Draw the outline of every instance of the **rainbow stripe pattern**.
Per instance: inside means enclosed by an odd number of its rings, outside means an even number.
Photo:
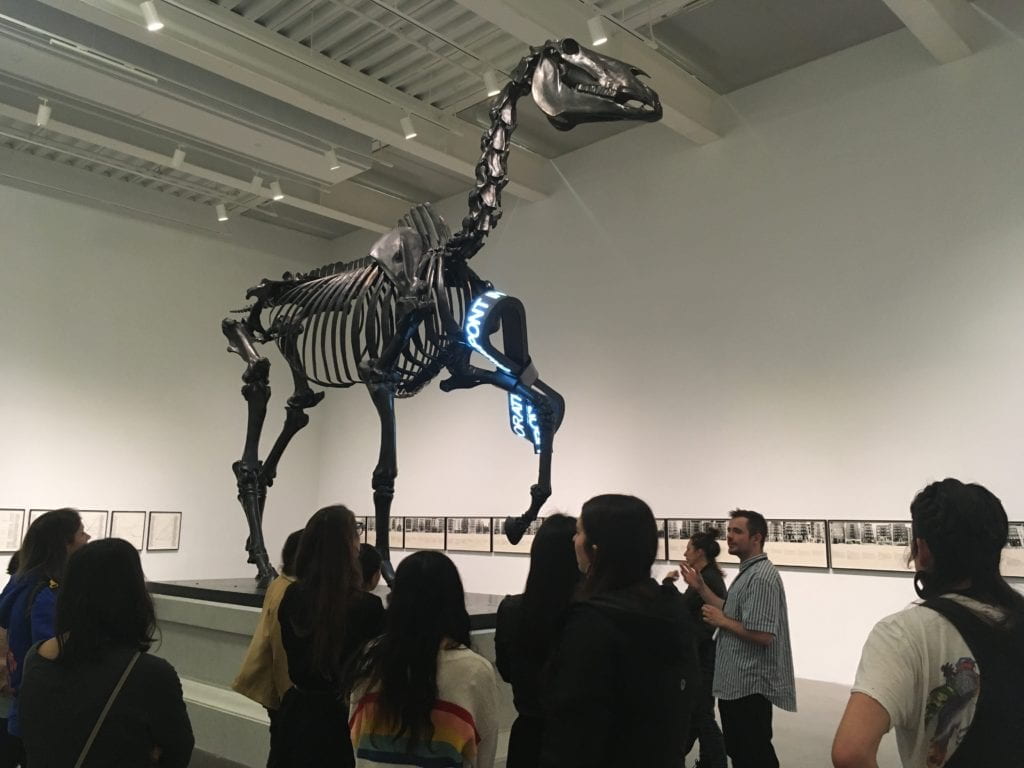
[[[480,738],[472,714],[458,705],[440,699],[435,702],[431,715],[434,732],[431,741],[417,745],[415,752],[411,753],[407,750],[408,736],[396,737],[398,726],[382,719],[377,709],[378,693],[372,692],[361,697],[349,721],[351,739],[358,765],[376,764],[387,765],[418,766],[425,768],[462,768],[467,761],[474,762]]]

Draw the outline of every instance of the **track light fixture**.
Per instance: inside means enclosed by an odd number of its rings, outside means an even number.
[[[405,139],[410,140],[415,138],[418,134],[411,116],[406,116],[401,118],[400,123]]]
[[[42,99],[37,109],[36,121],[35,122],[37,127],[44,128],[48,125],[52,112],[52,108],[48,104],[47,99]]]
[[[281,187],[280,182],[276,180],[270,183],[270,187],[272,195],[272,200],[279,201],[283,199],[285,195],[284,194]]]
[[[181,170],[182,166],[183,166],[186,155],[185,151],[180,147],[179,147],[174,150],[174,152],[170,162],[170,167],[176,170]]]
[[[608,38],[601,15],[597,15],[589,19],[587,23],[588,28],[594,46],[599,46],[607,42]]]
[[[324,157],[330,171],[334,171],[340,169],[341,165],[333,148],[329,148],[324,151]]]
[[[498,95],[501,90],[501,88],[497,74],[494,69],[488,69],[483,76],[483,80],[488,98]]]
[[[215,207],[218,221],[223,222],[228,221],[229,218],[226,210],[226,206],[222,203],[218,203]]]
[[[263,179],[257,172],[252,178],[250,185],[250,191],[254,194],[262,194]]]
[[[156,6],[153,0],[146,0],[139,5],[146,23],[147,30],[154,32],[161,30],[164,26],[157,12]]]

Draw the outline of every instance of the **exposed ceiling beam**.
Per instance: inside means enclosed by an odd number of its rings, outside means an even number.
[[[970,55],[973,51],[970,42],[972,32],[979,20],[977,13],[966,0],[883,0],[890,9],[939,63],[947,63]]]
[[[680,69],[632,35],[616,29],[609,23],[605,25],[610,35],[608,42],[599,51],[625,61],[646,71],[651,77],[651,84],[658,92],[664,109],[663,124],[697,143],[707,143],[721,137],[721,132],[713,115],[713,104],[717,97],[714,91]],[[586,21],[595,14],[578,0],[456,0],[460,4],[526,43],[537,45],[548,39],[573,37],[588,45],[590,40]]]
[[[275,204],[289,206],[374,232],[384,232],[394,226],[394,221],[406,210],[407,205],[370,190],[351,184],[345,184],[351,187],[350,196],[379,212],[372,218],[359,216],[318,203],[311,202],[291,195]],[[113,150],[138,159],[168,167],[170,159],[162,154],[51,119],[47,126],[47,131]],[[251,194],[250,183],[185,161],[179,171],[221,185],[242,194]],[[31,126],[35,119],[34,113],[0,103],[0,114]],[[384,218],[379,211],[386,204],[391,210],[391,214]],[[260,193],[269,199],[270,193],[265,189]],[[203,193],[213,195],[216,191],[210,190]]]
[[[125,0],[42,0],[46,4],[191,63],[216,74],[385,143],[401,146],[403,150],[470,179],[475,179],[475,167],[480,155],[478,128],[346,66],[310,51],[308,47],[268,30],[206,0],[166,0],[161,5],[161,17],[166,26],[158,35],[145,31],[137,3]],[[508,192],[531,201],[542,199],[560,186],[550,161],[521,149],[516,156]],[[417,117],[418,138],[407,142],[400,128],[400,119],[410,113]]]

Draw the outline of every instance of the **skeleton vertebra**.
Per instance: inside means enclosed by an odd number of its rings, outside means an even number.
[[[373,480],[377,541],[389,582],[391,574],[388,529],[397,468],[394,398],[412,396],[446,368],[451,376],[440,383],[444,391],[490,383],[509,393],[512,430],[532,443],[541,460],[537,482],[531,489],[531,504],[524,515],[506,520],[506,534],[515,543],[549,497],[552,443],[565,411],[563,398],[540,380],[527,350],[525,314],[521,302],[498,292],[467,265],[501,217],[501,191],[507,183],[509,139],[516,126],[516,101],[529,91],[556,129],[567,130],[582,122],[633,119],[653,122],[662,116],[657,95],[637,78],[641,71],[566,40],[547,42],[522,60],[491,108],[491,124],[481,139],[482,156],[476,168],[476,186],[469,196],[469,213],[454,237],[428,204],[414,208],[400,225],[380,238],[367,258],[262,282],[246,294],[255,300],[243,320],[226,319],[222,326],[230,347],[247,362],[242,391],[249,408],[248,428],[242,458],[233,465],[240,500],[249,525],[249,561],[256,564],[261,584],[275,576],[263,542],[262,521],[267,489],[273,483],[280,458],[292,437],[308,423],[307,409],[316,405],[325,394],[311,390],[310,383],[337,388],[365,383],[381,420],[381,449]],[[264,461],[258,460],[258,446],[269,397],[269,361],[258,353],[255,345],[274,340],[290,366],[296,390],[287,402],[285,426]],[[496,369],[481,369],[469,363],[473,351],[488,359]],[[500,328],[504,341],[500,351],[488,341]]]

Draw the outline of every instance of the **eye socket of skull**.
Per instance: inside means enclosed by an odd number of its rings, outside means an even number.
[[[562,41],[562,53],[568,55],[577,55],[580,51],[580,46],[573,38],[567,38]]]

